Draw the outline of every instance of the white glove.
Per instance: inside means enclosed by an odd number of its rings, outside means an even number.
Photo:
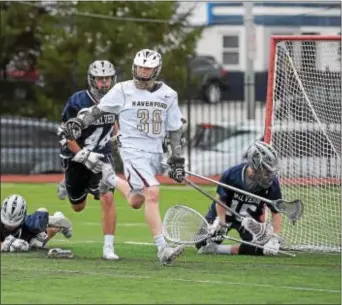
[[[218,217],[216,217],[214,221],[210,226],[209,224],[209,234],[212,235],[213,235],[219,231],[221,227],[220,224],[220,218]]]
[[[84,164],[86,167],[94,173],[100,173],[102,170],[103,163],[100,159],[104,157],[104,155],[99,153],[91,152],[85,148],[84,148],[75,155],[72,159],[72,161],[73,161]]]
[[[8,235],[1,246],[1,251],[4,252],[25,252],[29,250],[29,245],[25,240],[19,239],[16,238],[11,235]]]
[[[263,254],[267,256],[272,255],[277,255],[280,248],[280,243],[278,238],[276,237],[271,237],[271,239],[264,245]]]
[[[29,245],[33,248],[44,248],[47,240],[48,239],[48,235],[44,232],[41,232],[31,239]]]

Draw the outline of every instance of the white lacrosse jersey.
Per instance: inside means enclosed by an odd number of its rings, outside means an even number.
[[[126,148],[131,148],[152,153],[163,153],[162,143],[167,131],[174,131],[182,128],[182,114],[178,105],[178,97],[177,92],[162,82],[160,88],[153,92],[136,88],[133,80],[130,81],[120,82],[115,85],[100,101],[98,105],[99,109],[106,112],[114,113],[119,115],[119,131],[121,147]]]

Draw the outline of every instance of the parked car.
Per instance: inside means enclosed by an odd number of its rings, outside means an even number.
[[[256,140],[262,139],[264,134],[264,129],[262,123],[258,123],[253,121],[247,121],[243,123],[232,122],[228,123],[220,123],[214,124],[215,128],[206,128],[204,133],[203,130],[203,126],[207,126],[204,124],[198,124],[202,127],[198,129],[191,143],[190,158],[190,162],[187,159],[187,166],[190,163],[191,171],[201,175],[214,175],[221,174],[223,170],[236,164],[242,161],[246,151],[251,144]],[[210,138],[203,137],[199,136],[206,133],[211,134]],[[185,150],[185,155],[188,159],[187,147]],[[216,131],[217,135],[213,135]]]
[[[272,127],[272,144],[278,152],[280,160],[281,172],[281,177],[300,178],[315,177],[320,178],[325,177],[340,178],[341,158],[340,160],[341,128],[341,124],[332,123],[319,125],[314,123],[293,120],[293,121],[280,122]],[[194,138],[203,139],[191,142],[190,157],[186,162],[187,167],[191,166],[191,171],[205,176],[210,175],[219,175],[227,168],[245,160],[248,147],[256,140],[264,140],[264,122],[247,121],[240,123],[235,123],[235,127],[231,126],[225,137],[218,135],[214,136],[209,140],[205,137],[199,137],[203,132],[203,127],[199,129]],[[206,130],[207,133],[212,133],[216,130],[220,130],[219,126],[223,127],[233,123],[217,123],[215,128]],[[188,159],[187,147],[184,152],[187,159]],[[327,136],[334,140],[329,141]],[[205,126],[205,124],[199,124],[199,126]],[[334,148],[331,145],[333,142]]]
[[[62,172],[59,155],[60,152],[58,138],[56,132],[59,124],[45,120],[30,118],[6,116],[0,118],[1,122],[1,170],[2,174],[30,174],[53,173]]]
[[[214,57],[202,55],[203,56],[196,56],[190,61],[190,65],[192,82],[198,83],[199,87],[198,91],[199,91],[198,97],[203,100],[209,103],[219,103],[222,99],[223,91],[227,89],[228,84],[227,80],[227,76],[228,72],[222,65],[218,63]]]

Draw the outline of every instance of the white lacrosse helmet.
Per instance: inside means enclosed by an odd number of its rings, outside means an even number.
[[[113,64],[106,60],[97,60],[95,61],[89,65],[87,78],[90,91],[96,98],[100,98],[106,94],[116,83],[117,79],[117,75]],[[96,84],[96,80],[97,76],[98,78],[105,77],[110,77],[111,79],[110,83],[108,86],[104,87],[100,86],[100,87]]]
[[[137,81],[141,81],[146,82],[153,81],[157,79],[160,73],[162,66],[162,59],[161,55],[157,52],[153,50],[148,49],[145,49],[138,51],[133,61],[132,67],[132,71],[133,79]],[[151,68],[153,69],[151,74],[147,77],[142,77],[137,74],[137,67]]]
[[[277,174],[280,168],[279,165],[279,161],[276,150],[270,145],[262,141],[255,141],[249,148],[247,152],[247,160],[249,165],[254,171],[256,180],[261,187],[268,188],[272,183],[274,178]]]
[[[4,225],[14,228],[19,226],[24,223],[27,211],[27,205],[25,200],[22,196],[15,194],[8,196],[3,202],[1,209],[1,220]]]

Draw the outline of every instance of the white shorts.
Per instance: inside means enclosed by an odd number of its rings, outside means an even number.
[[[123,162],[125,176],[133,192],[140,191],[147,187],[155,186],[159,184],[155,176],[161,172],[161,164],[163,157],[163,153],[150,153],[142,151],[137,150],[132,148],[120,148],[120,152],[121,158]]]

